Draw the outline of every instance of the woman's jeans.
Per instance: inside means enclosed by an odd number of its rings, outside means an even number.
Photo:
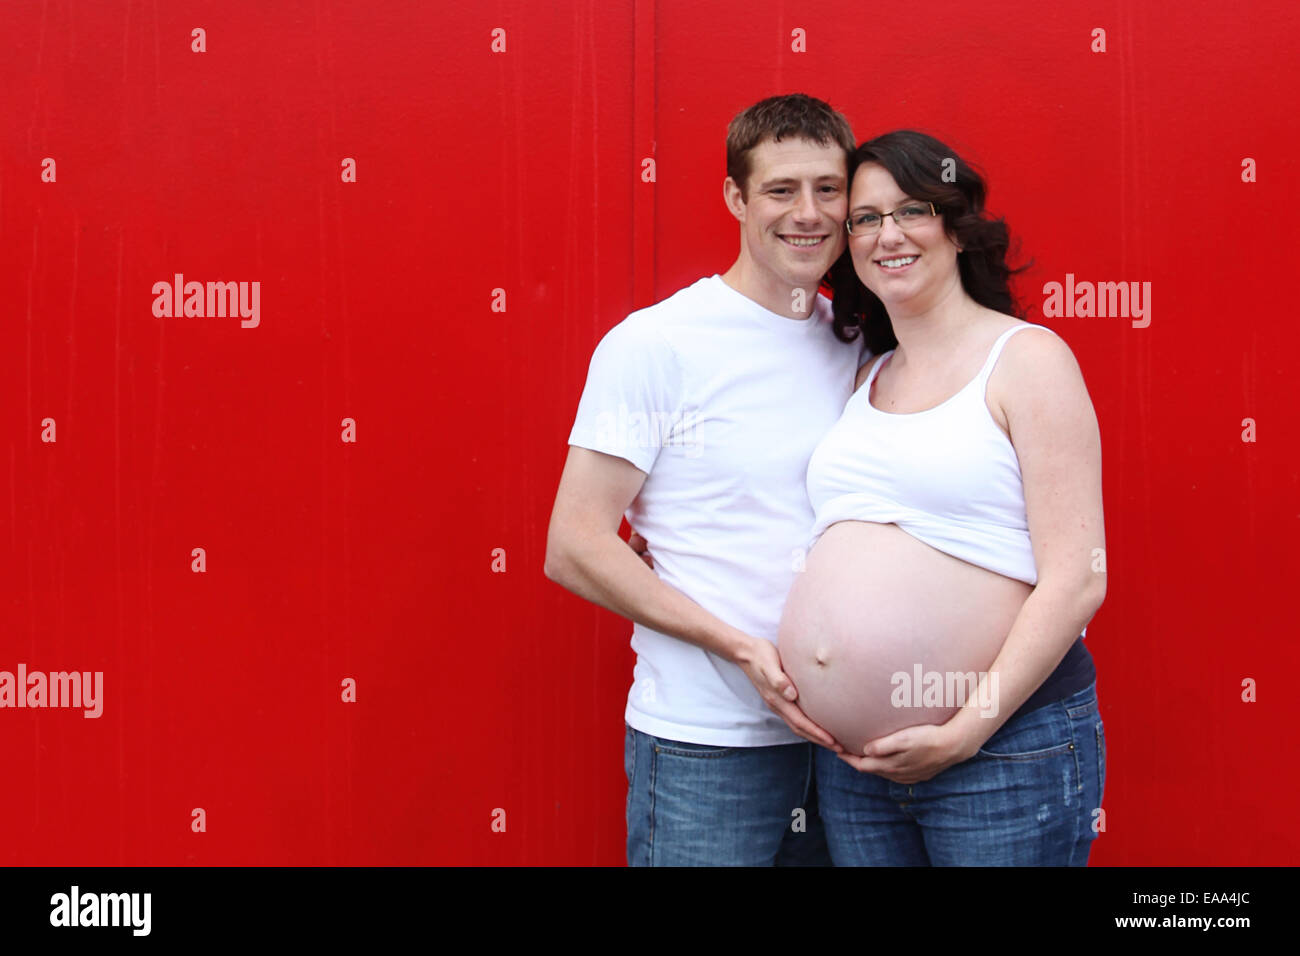
[[[650,735],[625,726],[624,766],[629,786],[627,804],[627,857],[629,866],[831,866],[817,806],[814,745],[806,742],[760,747],[732,747],[680,742]]]
[[[1105,737],[1094,683],[1074,695],[1011,718],[970,758],[925,781],[909,785],[855,770],[826,748],[816,747],[817,793],[830,853],[836,866],[1085,866],[1088,860],[1105,781]]]

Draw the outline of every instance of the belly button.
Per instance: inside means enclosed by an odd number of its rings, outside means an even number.
[[[828,658],[828,653],[824,650],[818,650],[815,656],[816,663],[820,666],[825,666]]]

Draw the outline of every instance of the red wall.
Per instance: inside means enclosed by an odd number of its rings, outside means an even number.
[[[1298,525],[1293,224],[1300,145],[1294,115],[1300,15],[1282,0],[1241,8],[1211,2],[897,5],[596,1],[579,3],[5,4],[0,13],[0,247],[5,315],[0,327],[0,497],[10,527],[0,537],[0,669],[103,671],[103,717],[56,709],[0,710],[4,864],[213,864],[622,863],[623,853],[622,710],[631,670],[627,623],[564,592],[541,574],[547,520],[591,348],[628,311],[731,264],[738,235],[721,202],[725,124],[737,110],[773,92],[809,91],[847,112],[860,138],[905,125],[937,133],[987,170],[993,211],[1006,217],[1034,265],[1017,289],[1035,307],[1048,280],[1151,281],[1151,326],[1116,318],[1048,318],[1080,359],[1102,426],[1110,595],[1088,632],[1108,734],[1107,829],[1093,850],[1094,864],[1296,863],[1300,841],[1291,818],[1297,778],[1284,708],[1300,670],[1291,611]],[[260,281],[261,325],[244,329],[237,318],[155,318],[152,285],[178,273],[199,281]],[[357,183],[339,181],[344,157],[357,159]],[[193,27],[207,30],[207,52],[190,52]],[[340,681],[357,680],[357,702],[341,702]],[[656,158],[656,183],[640,182],[645,156]],[[342,419],[356,420],[356,443],[340,441]],[[1093,28],[1106,30],[1106,53],[1091,53]],[[1257,681],[1258,703],[1241,702],[1245,678]],[[206,549],[206,572],[191,571],[192,548]],[[1242,182],[1243,158],[1256,160],[1258,182]],[[57,182],[40,181],[44,158],[57,162]],[[1243,418],[1256,420],[1257,442],[1242,442]],[[490,50],[495,27],[506,29],[506,52]],[[790,50],[794,29],[806,30],[806,53]],[[193,809],[206,811],[206,832],[191,831]]]

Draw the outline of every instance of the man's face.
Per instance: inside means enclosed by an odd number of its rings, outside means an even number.
[[[740,201],[738,191],[732,190],[729,203],[742,224],[743,248],[756,272],[774,283],[790,287],[804,287],[817,284],[844,249],[846,236],[844,224],[847,214],[847,163],[843,149],[834,144],[822,145],[805,139],[791,138],[780,141],[764,140],[752,152],[747,201]]]

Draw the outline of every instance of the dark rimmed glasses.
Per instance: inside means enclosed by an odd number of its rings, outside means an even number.
[[[886,213],[863,211],[850,215],[846,222],[847,231],[852,236],[857,237],[875,234],[879,231],[886,215],[891,216],[900,229],[905,231],[918,226],[939,213],[932,202],[913,201]]]

